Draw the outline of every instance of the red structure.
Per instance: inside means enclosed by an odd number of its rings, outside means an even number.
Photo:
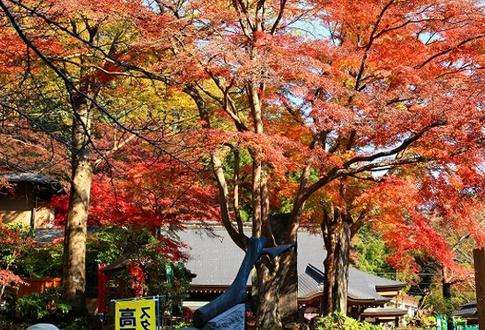
[[[107,266],[103,263],[102,263],[98,265],[97,276],[98,280],[97,293],[97,309],[98,313],[107,313],[106,294],[106,283],[108,279],[107,276],[104,271],[106,267]]]

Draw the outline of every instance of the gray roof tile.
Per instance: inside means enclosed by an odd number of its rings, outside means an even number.
[[[25,172],[23,173],[12,173],[0,174],[0,176],[6,179],[10,183],[28,183],[33,184],[48,190],[53,194],[58,194],[63,193],[63,188],[60,182],[56,179],[50,176],[37,173]]]
[[[183,243],[187,244],[186,254],[190,255],[186,267],[198,276],[192,280],[192,285],[223,286],[229,286],[235,277],[244,255],[242,250],[237,247],[232,241],[224,228],[219,226],[214,226],[211,233],[204,229],[189,228],[177,233]],[[318,294],[322,289],[321,282],[323,271],[323,261],[326,254],[323,245],[322,237],[301,229],[298,234],[298,259],[297,263],[298,271],[298,296],[302,298]],[[385,279],[359,270],[353,267],[349,267],[349,297],[358,300],[372,300],[385,302],[389,299],[379,295],[376,290],[376,286],[403,286],[401,282]]]

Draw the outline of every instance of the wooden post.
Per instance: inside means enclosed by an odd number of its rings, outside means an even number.
[[[476,286],[476,294],[477,308],[479,316],[479,329],[485,329],[485,247],[480,248],[474,249],[473,253],[474,255],[475,280]]]

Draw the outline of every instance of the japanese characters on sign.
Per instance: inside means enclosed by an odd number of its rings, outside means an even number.
[[[156,300],[152,299],[137,299],[137,300],[115,301],[115,330],[155,330],[157,321],[156,314]]]

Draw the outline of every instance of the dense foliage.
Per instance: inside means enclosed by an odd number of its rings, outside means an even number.
[[[383,327],[365,322],[361,322],[354,319],[341,314],[336,313],[318,319],[315,324],[316,329],[323,330],[382,330]]]
[[[28,323],[33,323],[43,321],[51,321],[58,322],[61,320],[66,319],[67,315],[71,309],[71,307],[68,303],[63,301],[61,295],[61,291],[57,289],[49,290],[41,294],[34,294],[22,297],[19,298],[16,304],[17,314],[20,319]]]
[[[162,307],[166,309],[178,308],[185,296],[191,279],[190,274],[182,264],[183,259],[173,259],[173,255],[166,253],[167,249],[165,240],[160,241],[154,234],[145,229],[141,229],[121,227],[107,227],[99,230],[90,235],[88,243],[88,264],[103,264],[108,268],[105,272],[107,279],[106,288],[107,293],[106,302],[112,299],[127,298],[138,296],[154,296],[159,295],[164,297]]]
[[[54,242],[46,244],[38,243],[34,238],[34,233],[29,229],[24,228],[21,226],[6,226],[2,225],[0,233],[0,238],[1,242],[0,249],[0,260],[2,267],[9,270],[22,277],[35,279],[51,277],[59,277],[62,271],[62,244]]]
[[[379,234],[369,228],[369,226],[363,226],[354,239],[354,248],[355,252],[354,261],[355,266],[360,270],[381,276],[390,278],[394,278],[396,271],[388,264],[389,251]]]
[[[74,298],[84,291],[86,224],[181,229],[185,220],[220,219],[234,243],[244,250],[248,238],[242,229],[244,220],[250,221],[254,236],[266,236],[275,244],[269,215],[285,210],[290,216],[287,241],[295,241],[299,225],[306,220],[320,223],[325,240],[329,265],[339,263],[332,259],[364,223],[379,232],[390,254],[388,260],[393,267],[419,271],[418,256],[427,255],[448,273],[463,274],[448,236],[469,237],[477,247],[485,243],[483,224],[483,76],[484,18],[481,0],[374,0],[366,1],[234,0],[139,1],[135,0],[34,1],[0,0],[0,120],[0,136],[10,142],[1,148],[0,170],[36,170],[58,174],[70,185],[69,197],[55,201],[66,230],[66,292]],[[273,273],[261,264],[259,325],[263,327],[279,327],[277,282],[291,262],[284,260]],[[171,238],[165,235],[163,248],[171,248]],[[329,274],[343,273],[345,269],[334,269]],[[177,257],[177,248],[167,253]]]
[[[58,288],[56,289],[50,289],[41,294],[36,293],[18,298],[15,305],[7,306],[3,306],[0,316],[0,327],[3,329],[23,329],[33,324],[40,323],[52,323],[57,325],[61,328],[66,330],[91,329],[93,324],[88,323],[90,319],[85,315],[72,314],[72,307],[68,301],[62,298],[62,291]]]

